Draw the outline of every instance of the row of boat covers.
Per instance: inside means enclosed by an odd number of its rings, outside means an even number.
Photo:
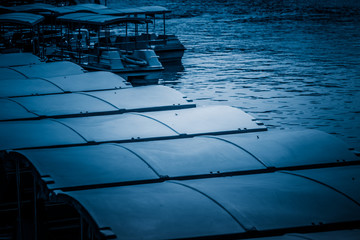
[[[344,142],[336,137],[317,130],[269,130],[253,117],[237,108],[226,106],[199,106],[174,89],[162,86],[131,87],[120,77],[108,72],[96,72],[86,73],[78,66],[68,62],[46,63],[32,63],[0,67],[0,122],[0,141],[1,159],[4,166],[14,161],[23,161],[30,167],[43,192],[37,195],[45,201],[65,203],[75,208],[82,218],[93,224],[98,234],[105,238],[130,239],[255,239],[341,239],[358,239],[360,218],[360,161]]]
[[[74,5],[70,6],[66,6],[58,7],[53,5],[40,3],[36,3],[32,4],[28,4],[11,7],[0,6],[0,13],[39,13],[45,16],[51,15],[58,16],[73,13],[91,13],[107,15],[125,16],[132,15],[139,15],[137,14],[146,15],[163,14],[171,12],[170,10],[162,6],[154,6],[132,7],[124,6],[120,8],[110,8],[104,5],[87,3]]]

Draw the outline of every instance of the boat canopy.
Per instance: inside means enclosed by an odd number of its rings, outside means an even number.
[[[118,13],[118,15],[132,15],[143,14],[147,15],[160,14],[170,13],[172,11],[162,6],[144,6],[142,7],[123,8],[115,8],[114,11],[115,9]]]
[[[11,149],[26,147],[52,146],[68,144],[85,144],[86,140],[83,138],[73,130],[64,125],[60,124],[53,120],[44,119],[44,120],[25,121],[21,121],[5,122],[0,123],[0,150]]]
[[[94,25],[103,26],[122,23],[136,23],[143,24],[147,22],[151,22],[152,21],[144,18],[132,17],[123,17],[117,16],[103,15],[91,13],[71,13],[73,14],[69,14],[58,17],[57,20],[62,22],[75,23],[90,25]]]
[[[13,8],[12,10],[11,7],[0,6],[0,14],[10,13],[14,12]]]
[[[248,233],[255,230],[260,232],[311,226],[319,226],[323,224],[342,223],[360,220],[360,208],[358,204],[333,188],[333,185],[328,186],[306,178],[283,172],[269,173],[179,181],[168,181],[157,183],[73,191],[56,191],[56,198],[76,206],[83,216],[90,216],[99,229],[108,229],[114,238],[123,239],[137,239],[149,235],[153,239],[193,238]],[[350,193],[352,197],[360,186],[358,181]],[[349,176],[354,178],[354,171],[349,170]],[[349,181],[341,181],[340,185],[345,186]],[[139,224],[139,218],[140,219],[147,224]],[[334,179],[338,175],[335,171]]]
[[[290,148],[281,155],[272,155],[272,162],[281,161],[285,155],[288,159],[286,164],[278,165],[263,161],[258,150],[267,146],[260,143],[254,145],[257,147],[250,151],[245,145],[236,145],[237,139],[246,139],[246,134],[232,134],[233,141],[224,141],[225,134],[218,137],[200,136],[191,138],[125,143],[110,143],[93,146],[84,146],[48,149],[34,149],[14,151],[19,153],[30,162],[41,176],[52,176],[52,182],[46,185],[50,189],[66,189],[75,187],[79,189],[89,185],[98,186],[106,184],[115,184],[128,185],[135,181],[150,182],[155,180],[160,181],[161,176],[165,176],[170,179],[193,179],[206,176],[211,177],[216,177],[224,175],[256,174],[282,169],[301,169],[313,166],[328,166],[329,164],[340,165],[345,162],[337,162],[339,156],[348,163],[355,162],[359,160],[353,153],[349,151],[342,141],[322,132],[315,130],[294,131],[296,132],[287,131],[259,132],[255,134],[261,138],[266,137],[276,137],[278,146],[290,146],[291,142],[301,146],[301,141],[307,141],[312,137],[311,144],[318,145],[324,141],[324,146],[333,148],[329,154],[323,153],[327,158],[320,156],[318,152],[305,150],[301,148],[295,149]],[[329,179],[332,175],[320,174],[321,170],[297,170],[297,174],[336,186],[336,179]],[[119,173],[125,167],[131,169],[137,169],[144,165],[149,167],[140,171],[119,177]],[[313,162],[305,161],[300,164],[297,155],[306,152],[306,156],[310,156]],[[108,177],[91,178],[100,171],[109,173]],[[341,186],[343,192],[350,192],[354,185],[349,184],[348,188]],[[360,194],[354,196],[360,203]],[[341,176],[345,178],[346,174],[342,172]],[[77,169],[84,169],[80,174]]]
[[[91,9],[83,7],[77,6],[69,6],[59,7],[48,4],[40,3],[32,3],[34,4],[17,5],[19,6],[9,7],[4,10],[7,10],[15,12],[24,12],[35,13],[40,14],[45,16],[53,14],[54,15],[60,15],[72,13],[77,12],[93,12]]]
[[[119,12],[114,9],[110,8],[107,7],[107,6],[99,4],[87,3],[83,3],[85,4],[79,4],[70,6],[62,7],[71,10],[73,10],[73,12],[89,12],[98,14],[111,15],[115,15]]]
[[[0,6],[0,10],[2,13],[19,12],[35,13],[45,15],[53,14],[58,16],[61,15],[73,13],[80,13],[80,12],[101,14],[106,15],[129,15],[144,14],[149,15],[158,14],[162,14],[171,12],[170,10],[164,7],[160,6],[148,6],[128,8],[110,8],[104,5],[99,4],[87,3],[68,6],[59,7],[48,4],[40,3],[30,4],[20,5],[12,7],[8,7]]]
[[[209,107],[205,107],[173,110],[141,113],[127,113],[115,115],[69,118],[65,118],[54,120],[49,119],[24,121],[0,122],[0,150],[52,146],[56,143],[63,145],[75,144],[76,140],[67,142],[58,128],[68,127],[68,130],[82,139],[78,144],[96,142],[98,143],[115,141],[120,142],[169,138],[188,137],[197,135],[214,134],[241,133],[259,131],[265,131],[266,127],[254,121],[254,118],[239,109],[225,106],[213,106]],[[42,131],[41,129],[47,126],[51,126],[51,129]],[[37,141],[30,141],[33,137]],[[40,138],[39,135],[48,135]]]
[[[260,135],[253,133],[242,135],[242,137],[235,137],[230,135],[218,137],[220,139],[231,142],[256,156],[262,162],[269,167],[274,167],[279,168],[291,166],[298,166],[315,164],[332,163],[332,164],[345,161],[351,159],[356,159],[356,156],[351,152],[345,150],[348,148],[346,144],[338,138],[320,131],[314,130],[309,130],[305,131],[279,131],[274,134],[267,132]],[[327,151],[323,151],[323,149],[327,149]]]
[[[49,11],[49,12],[53,11],[52,9],[56,8],[56,7],[50,4],[38,3],[32,3],[34,4],[29,4],[19,5],[11,7],[7,7],[10,9],[14,11],[15,12],[21,12],[36,13],[40,12]]]
[[[64,76],[60,76],[48,78],[45,79],[58,86],[66,92],[92,91],[99,90],[106,90],[115,89],[128,88],[132,87],[125,79],[118,75],[110,72],[104,71],[98,71],[94,72],[89,72]]]
[[[6,67],[17,66],[34,64],[38,64],[42,63],[40,58],[31,53],[9,53],[5,54],[0,54],[0,67]]]
[[[25,108],[13,101],[9,99],[1,99],[0,97],[0,104],[1,108],[0,115],[0,120],[8,120],[25,118],[32,118],[37,117],[35,114],[31,113],[25,109]]]
[[[9,67],[1,67],[0,70],[0,82],[1,80],[10,79],[25,79],[27,78],[24,74],[20,73],[13,69]]]
[[[74,63],[66,61],[59,62],[45,63],[29,65],[12,67],[4,68],[0,68],[0,73],[3,69],[7,69],[15,71],[20,74],[28,78],[43,78],[59,76],[72,75],[84,73],[84,69],[78,65]],[[9,76],[5,76],[1,75],[0,78],[5,79],[17,79],[13,75]]]
[[[140,111],[168,110],[184,108],[195,107],[194,103],[186,98],[183,94],[171,88],[163,86],[142,86],[144,87],[129,88],[118,90],[99,91],[84,93],[72,93],[38,96],[20,97],[16,97],[9,99],[3,99],[4,105],[2,105],[3,109],[0,113],[0,121],[9,120],[15,120],[44,117],[71,117],[85,115],[83,116],[102,114],[115,114],[127,112]]]
[[[358,179],[360,176],[360,166],[358,165],[348,167],[340,167],[325,169],[320,168],[318,169],[299,170],[292,172],[287,172],[290,174],[295,174],[327,185],[332,187],[359,204],[360,206],[360,191],[358,191],[359,187],[355,182],[354,184],[354,179]]]
[[[14,79],[0,80],[0,97],[14,97],[38,95],[58,94],[61,93],[77,92],[118,89],[133,87],[120,76],[110,72],[100,71],[96,72],[90,72],[79,74],[55,77],[43,78],[33,78],[24,80],[20,79]]]
[[[5,80],[0,80],[0,97],[9,97],[26,96],[35,95],[52,94],[63,93],[63,90],[57,86],[43,79],[24,79],[10,79]],[[1,75],[1,69],[0,72]]]
[[[19,151],[23,156],[27,158],[41,176],[51,176],[52,181],[47,184],[48,189],[59,189],[79,187],[117,183],[129,184],[133,182],[159,180],[158,174],[153,170],[140,158],[135,154],[123,147],[112,144],[102,144],[95,146],[74,147],[47,149],[36,149]]]
[[[44,17],[42,16],[30,13],[20,13],[15,12],[15,13],[0,14],[0,23],[7,24],[16,24],[28,26],[32,27],[33,26],[43,21],[44,19]]]

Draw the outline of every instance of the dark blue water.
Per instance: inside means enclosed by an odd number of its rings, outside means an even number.
[[[299,1],[221,0],[216,1],[194,0],[190,1],[180,0],[167,1],[163,0],[138,0],[135,6],[150,5],[161,5],[173,10],[167,23],[167,31],[178,36],[187,49],[183,59],[183,66],[172,66],[165,71],[160,83],[171,86],[195,100],[198,105],[223,104],[238,107],[264,122],[269,128],[284,129],[315,128],[336,135],[360,152],[360,1],[336,0]],[[108,0],[109,6],[119,6],[119,2],[115,0]],[[135,4],[131,1],[122,0],[122,4]]]

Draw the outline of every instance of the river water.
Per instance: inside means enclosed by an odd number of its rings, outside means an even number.
[[[215,1],[195,0],[174,0],[170,1],[160,0],[137,0],[135,6],[158,5],[164,6],[172,10],[167,21],[167,32],[177,35],[187,49],[182,60],[182,65],[167,66],[160,83],[175,88],[194,100],[199,105],[224,104],[240,108],[260,120],[270,129],[318,129],[337,136],[347,142],[350,147],[360,150],[360,2],[347,0],[340,1],[332,0],[291,1],[273,0],[219,0]],[[119,6],[118,0],[108,0],[108,6],[113,7]],[[135,4],[131,0],[122,0],[121,4]]]

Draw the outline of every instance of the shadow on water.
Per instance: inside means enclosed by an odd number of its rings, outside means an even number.
[[[181,78],[184,73],[185,69],[182,63],[180,62],[176,62],[172,63],[167,63],[163,64],[164,70],[162,73],[162,75],[159,81],[159,84],[168,85],[175,85],[181,82]]]

